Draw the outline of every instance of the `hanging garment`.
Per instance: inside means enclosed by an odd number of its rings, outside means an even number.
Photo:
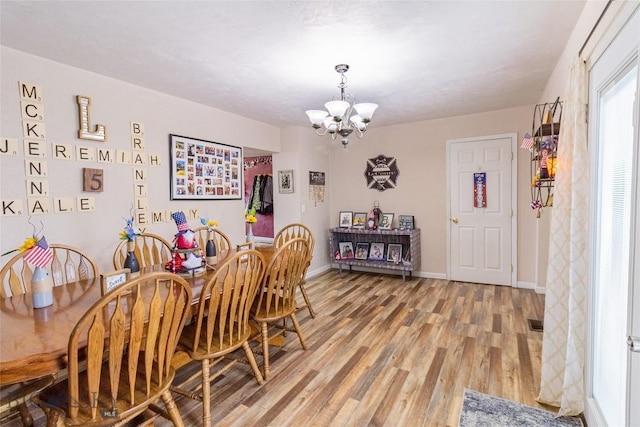
[[[271,215],[273,212],[273,180],[271,175],[264,175],[261,180],[260,197],[260,209],[258,212],[264,215]]]
[[[247,204],[247,209],[250,211],[254,209],[257,213],[260,208],[260,187],[262,179],[262,175],[255,175],[253,183],[251,193],[249,200]]]

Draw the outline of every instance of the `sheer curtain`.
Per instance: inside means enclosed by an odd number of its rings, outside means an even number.
[[[558,145],[558,163],[555,180],[555,187],[551,223],[551,230],[545,306],[540,392],[537,401],[560,407],[558,415],[576,415],[584,411],[585,328],[587,307],[588,265],[588,224],[589,160],[587,148],[587,134],[586,111],[588,80],[585,63],[578,56],[571,65],[569,81],[564,96],[563,114]]]

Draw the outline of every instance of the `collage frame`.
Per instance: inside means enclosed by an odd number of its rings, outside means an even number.
[[[177,135],[169,134],[170,160],[170,200],[228,200],[243,199],[243,187],[242,148],[220,143]]]

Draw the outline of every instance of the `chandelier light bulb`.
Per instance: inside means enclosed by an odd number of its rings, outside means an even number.
[[[326,131],[324,132],[327,132],[331,134],[335,134],[338,130],[338,123],[335,122],[331,117],[327,116],[326,117],[323,121]]]
[[[335,121],[341,121],[343,117],[351,105],[345,101],[338,100],[336,101],[331,101],[326,103],[325,106],[329,112],[329,115],[332,116]]]
[[[366,129],[366,125],[362,119],[359,115],[355,115],[350,118],[351,122],[355,125],[357,131],[364,132]]]
[[[362,119],[363,123],[369,123],[374,113],[378,106],[377,104],[373,103],[360,103],[353,106]]]
[[[324,120],[327,116],[328,115],[326,111],[322,110],[307,110],[306,113],[311,121],[312,125],[315,129],[319,129],[323,123]]]

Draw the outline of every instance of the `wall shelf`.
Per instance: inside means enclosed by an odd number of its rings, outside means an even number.
[[[554,103],[537,104],[534,109],[532,129],[532,136],[534,143],[531,149],[531,174],[532,178],[531,189],[531,209],[537,209],[537,217],[540,217],[540,212],[543,207],[551,207],[553,203],[553,191],[555,180],[555,172],[557,165],[557,159],[558,137],[560,129],[562,114],[562,103],[558,98]]]

